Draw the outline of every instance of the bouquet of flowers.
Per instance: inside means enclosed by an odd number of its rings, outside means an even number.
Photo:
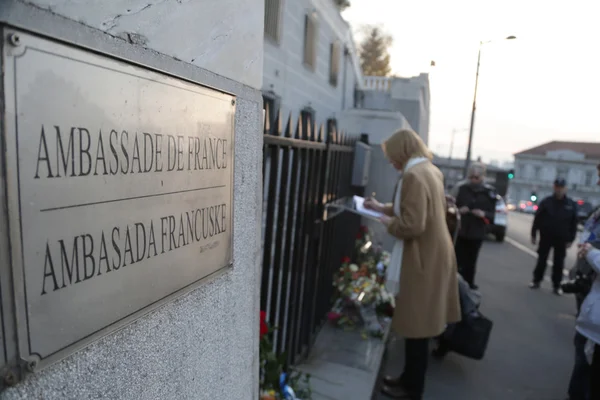
[[[393,296],[389,294],[385,288],[385,274],[390,261],[390,254],[382,249],[380,245],[373,246],[372,236],[367,227],[361,227],[355,243],[354,261],[349,257],[343,257],[341,266],[334,277],[334,285],[336,289],[337,298],[329,317],[332,322],[345,327],[351,327],[363,323],[371,334],[378,335],[382,333],[382,328],[377,318],[377,314],[389,316],[395,305]]]

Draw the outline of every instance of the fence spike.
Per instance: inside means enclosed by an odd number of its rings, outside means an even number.
[[[302,124],[302,120],[301,116],[299,116],[297,121],[296,128],[295,137],[296,139],[300,139],[302,136],[302,132],[303,128]],[[292,119],[292,114],[290,111],[290,124]]]
[[[325,128],[323,124],[321,124],[318,135],[318,137],[317,141],[319,142],[323,142],[325,134]]]
[[[291,138],[292,136],[292,129],[293,131],[292,122],[292,116],[290,112],[290,115],[287,121],[284,137]]]
[[[275,118],[274,125],[274,130],[273,134],[276,136],[281,136],[282,132],[282,117],[281,108],[277,113],[276,120]]]
[[[310,140],[314,142],[317,141],[318,131],[318,129],[316,123],[314,123],[313,122],[311,130],[312,129]]]
[[[265,108],[264,125],[264,134],[269,134],[270,132],[271,125],[270,122],[270,116],[269,103],[265,104]]]

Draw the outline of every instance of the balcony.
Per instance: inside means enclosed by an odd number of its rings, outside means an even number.
[[[370,76],[366,76],[364,79],[365,90],[369,90],[386,92],[390,91],[391,87],[392,79],[394,79],[390,77]]]

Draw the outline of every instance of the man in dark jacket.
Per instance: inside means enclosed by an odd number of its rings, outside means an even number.
[[[529,286],[533,289],[538,289],[544,277],[547,265],[547,260],[550,250],[553,249],[553,262],[552,281],[555,295],[562,295],[561,285],[566,251],[572,244],[577,234],[577,205],[573,200],[566,196],[566,181],[560,177],[554,181],[554,194],[542,200],[535,215],[531,232],[531,239],[533,244],[537,244],[537,232],[540,231],[540,239],[538,249],[538,260],[533,275],[533,280]]]
[[[459,272],[472,289],[476,289],[475,278],[477,258],[486,233],[486,225],[494,221],[496,202],[496,192],[494,188],[484,182],[486,167],[481,163],[473,163],[469,168],[467,180],[461,182],[453,189],[451,194],[456,198],[455,203],[461,215],[461,223],[455,247]]]

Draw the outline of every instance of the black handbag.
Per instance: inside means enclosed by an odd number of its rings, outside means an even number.
[[[444,335],[444,344],[448,350],[476,360],[481,360],[484,356],[486,350],[493,325],[493,322],[480,313],[476,312],[467,317],[463,317],[462,321],[456,324],[446,331]]]

